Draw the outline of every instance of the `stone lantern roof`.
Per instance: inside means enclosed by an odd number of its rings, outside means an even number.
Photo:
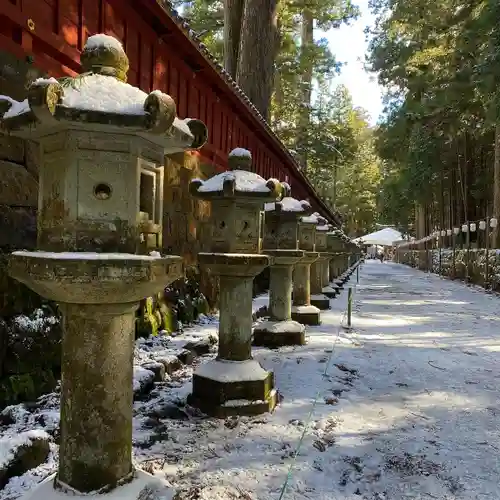
[[[307,216],[311,210],[311,206],[309,202],[305,200],[298,200],[290,196],[286,196],[277,202],[265,203],[265,213],[284,214],[292,214],[296,216],[302,215]]]
[[[343,241],[348,242],[352,240],[340,229],[333,229],[328,233],[336,236]]]
[[[236,148],[230,152],[228,158],[229,170],[216,175],[205,181],[198,179],[193,179],[190,184],[190,191],[193,196],[208,200],[228,198],[237,198],[241,200],[254,201],[258,203],[262,203],[268,200],[274,201],[282,197],[286,188],[278,179],[271,179],[267,180],[255,173],[251,171],[251,167],[252,159],[251,154],[248,150],[241,148]]]
[[[264,244],[265,252],[271,254],[279,260],[278,255],[284,256],[292,253],[296,261],[298,256],[294,255],[299,251],[301,257],[303,252],[298,250],[298,238],[299,222],[301,217],[309,215],[312,209],[310,203],[304,200],[300,201],[289,196],[285,196],[282,200],[264,204],[265,216]]]
[[[76,77],[40,79],[35,80],[29,87],[27,100],[19,102],[4,96],[0,96],[0,102],[5,101],[9,107],[2,117],[1,122],[2,128],[19,136],[26,135],[33,139],[39,134],[46,135],[49,129],[59,130],[64,127],[80,128],[91,125],[94,131],[98,131],[102,125],[108,131],[115,126],[122,131],[128,129],[133,133],[159,145],[164,146],[166,154],[200,148],[207,141],[207,128],[201,121],[194,119],[177,119],[175,101],[168,95],[156,90],[148,94],[126,82],[129,65],[129,60],[120,42],[111,36],[99,34],[89,37],[81,55],[82,73]]]
[[[330,226],[324,226],[327,224],[327,219],[323,217],[316,212],[311,215],[302,217],[301,219],[301,223],[311,225],[315,225],[316,229],[323,226],[327,227],[329,230]]]

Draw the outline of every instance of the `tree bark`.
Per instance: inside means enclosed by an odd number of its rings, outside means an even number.
[[[246,0],[243,15],[236,79],[239,85],[266,120],[268,121],[274,81],[274,67],[279,41],[279,36],[277,26],[277,12],[278,0]]]
[[[271,123],[274,131],[279,133],[280,129],[281,116],[275,112],[283,109],[285,105],[285,99],[284,95],[283,82],[281,76],[279,72],[275,72],[274,79],[274,99],[275,107],[274,112]]]
[[[495,130],[494,151],[494,174],[493,197],[493,217],[498,219],[500,215],[500,123],[497,123]],[[499,248],[499,233],[500,229],[497,225],[493,232],[493,240],[494,248]]]
[[[313,13],[307,8],[302,11],[301,43],[300,66],[301,73],[299,113],[298,120],[296,148],[300,156],[300,160],[303,170],[307,172],[308,150],[307,152],[310,121],[312,89],[313,69],[313,61],[311,55],[311,50],[314,44],[314,22]]]
[[[243,14],[245,2],[244,0],[224,0],[224,28],[223,32],[224,42],[224,64],[226,71],[230,74],[233,79],[236,79],[237,68],[239,56],[240,40],[242,28]]]

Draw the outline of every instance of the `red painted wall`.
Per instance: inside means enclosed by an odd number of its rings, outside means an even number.
[[[316,209],[331,220],[331,215],[306,181],[282,146],[237,94],[230,88],[212,64],[203,57],[197,46],[155,0],[0,0],[0,49],[14,53],[18,57],[34,56],[34,65],[53,76],[73,75],[79,71],[79,54],[89,35],[100,32],[115,36],[122,42],[130,60],[129,82],[147,92],[157,88],[169,94],[176,100],[178,116],[199,118],[207,124],[210,138],[200,155],[221,169],[226,169],[228,152],[237,145],[251,150],[257,172],[264,177],[275,177],[289,182],[293,189],[293,197],[308,198]]]

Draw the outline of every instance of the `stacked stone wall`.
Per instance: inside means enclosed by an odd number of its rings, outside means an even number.
[[[401,250],[397,252],[397,260],[402,263],[424,271],[435,273],[453,279],[466,280],[470,283],[482,286],[486,285],[494,291],[500,291],[500,249],[491,249],[487,251],[484,249],[473,248],[468,251],[465,249],[456,249],[454,253],[451,249],[440,249],[424,250]],[[486,260],[488,254],[488,266],[486,266]]]

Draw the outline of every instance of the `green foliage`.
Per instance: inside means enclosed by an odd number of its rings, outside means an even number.
[[[354,237],[372,230],[377,219],[377,198],[380,180],[380,163],[375,151],[375,139],[364,110],[353,107],[352,99],[347,88],[341,85],[333,89],[327,83],[320,85],[316,107],[313,111],[312,120],[309,129],[307,146],[310,153],[308,160],[308,176],[316,189],[330,205],[340,212],[345,222],[345,230]]]
[[[425,207],[429,216],[427,231],[434,226],[451,225],[463,220],[485,217],[492,195],[492,129],[499,117],[500,33],[496,20],[500,14],[500,3],[486,0],[442,0],[438,2],[427,0],[372,0],[371,6],[377,17],[376,25],[371,31],[369,64],[378,74],[380,83],[388,89],[386,115],[376,134],[377,151],[384,162],[386,170],[379,201],[382,212],[387,221],[408,226],[413,223],[415,204]]]
[[[157,309],[155,302],[152,297],[148,297],[141,302],[139,316],[136,322],[136,337],[140,337],[157,336],[160,328],[161,318],[158,318]]]
[[[222,0],[173,0],[174,7],[182,10],[182,15],[189,21],[191,29],[195,31],[200,38],[214,56],[221,61],[223,60],[223,44],[224,6]]]
[[[376,219],[377,200],[380,178],[380,163],[375,153],[375,139],[363,110],[354,109],[349,91],[344,86],[332,87],[331,79],[341,71],[342,63],[335,58],[326,39],[318,35],[318,30],[335,29],[359,16],[359,9],[349,0],[287,0],[279,3],[278,14],[279,48],[275,63],[275,78],[270,121],[273,128],[279,137],[304,167],[307,175],[320,194],[345,216],[347,230],[355,236],[374,229]],[[177,6],[188,20],[192,28],[219,60],[223,61],[223,34],[224,6],[221,0],[177,0]],[[188,295],[180,306],[179,311],[189,319],[193,304]]]

